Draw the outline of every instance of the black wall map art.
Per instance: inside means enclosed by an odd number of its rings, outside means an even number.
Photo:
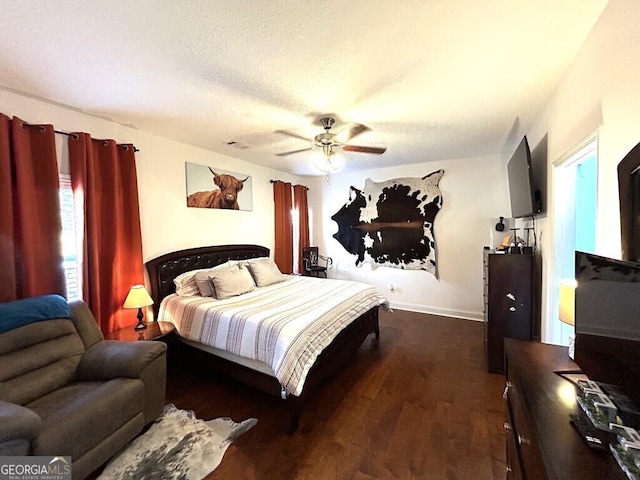
[[[378,183],[366,178],[364,189],[360,190],[350,186],[349,201],[330,218],[338,224],[338,232],[333,235],[348,252],[357,256],[356,266],[360,266],[364,261],[372,263],[372,267],[383,266],[404,269],[425,270],[437,277],[436,246],[433,229],[435,217],[442,207],[442,198],[438,183],[444,174],[444,170],[439,170],[420,178],[400,178]]]

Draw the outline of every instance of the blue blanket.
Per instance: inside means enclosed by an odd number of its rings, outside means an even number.
[[[42,296],[23,299],[10,302],[0,303],[0,334],[13,329],[32,323],[45,320],[64,318],[71,318],[71,310],[66,300],[60,295],[51,294]]]

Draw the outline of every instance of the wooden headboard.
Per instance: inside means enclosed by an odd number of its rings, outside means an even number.
[[[154,301],[153,310],[156,319],[162,299],[175,292],[175,285],[173,281],[177,276],[188,271],[213,267],[230,260],[240,260],[268,256],[270,252],[268,248],[256,245],[218,245],[186,249],[164,254],[145,263],[150,281],[151,295]]]

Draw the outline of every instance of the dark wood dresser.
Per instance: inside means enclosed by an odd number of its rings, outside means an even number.
[[[485,332],[484,337],[488,372],[494,373],[504,373],[504,351],[503,346],[505,337],[523,340],[540,340],[540,263],[539,256],[534,254],[502,254],[484,250],[484,310]]]
[[[553,372],[559,371],[578,370],[578,366],[568,357],[568,351],[566,347],[509,339],[505,339],[505,374],[506,378],[505,399],[505,428],[507,432],[507,479],[544,480],[591,480],[622,480],[627,478],[609,451],[598,451],[590,448],[571,424],[569,415],[580,411],[576,400],[577,386]]]

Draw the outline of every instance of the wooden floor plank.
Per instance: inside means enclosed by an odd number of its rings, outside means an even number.
[[[505,478],[505,466],[502,393],[504,377],[487,373],[485,367],[482,323],[397,310],[393,313],[380,312],[381,338],[378,346],[368,338],[346,368],[312,395],[303,410],[298,431],[290,437],[283,429],[285,414],[279,400],[229,380],[192,368],[177,367],[171,368],[166,397],[179,408],[194,410],[199,418],[207,419],[227,415],[237,421],[252,417],[260,419],[257,425],[231,445],[220,466],[207,479],[293,479],[297,480],[376,479],[410,479],[501,480]]]

